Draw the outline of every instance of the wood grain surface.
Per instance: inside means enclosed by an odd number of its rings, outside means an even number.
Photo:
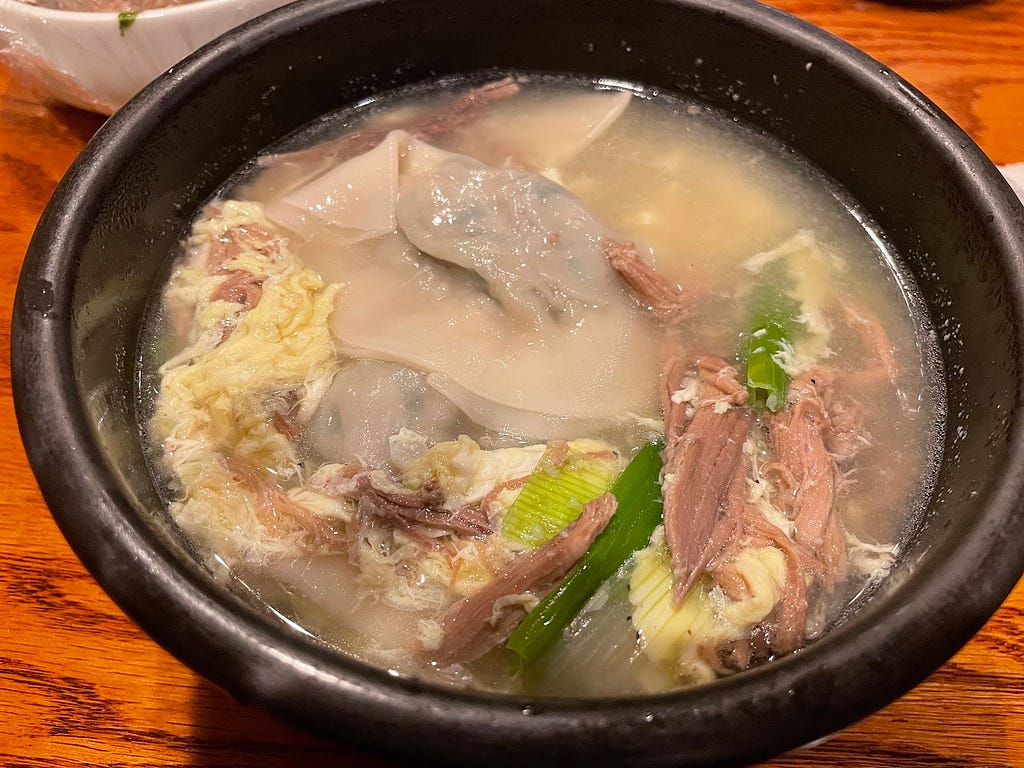
[[[213,766],[384,765],[379,760],[310,737],[234,700],[178,663],[123,616],[79,564],[50,517],[25,459],[13,413],[8,355],[4,353],[0,374],[0,588],[3,598],[0,626],[0,764],[11,766]],[[1005,0],[964,5],[886,5],[864,0],[779,0],[773,4],[822,26],[861,48],[907,78],[959,122],[997,164],[1024,161],[1024,1]],[[903,699],[818,745],[775,759],[773,766],[1024,767],[1024,586],[1022,582],[987,626],[952,660]],[[43,206],[60,177],[102,120],[93,115],[45,105],[0,67],[0,340],[8,350],[12,304],[22,256]]]

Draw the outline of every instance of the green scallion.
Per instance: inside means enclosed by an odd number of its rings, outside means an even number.
[[[118,13],[117,17],[119,32],[121,36],[124,36],[126,30],[134,24],[138,15],[139,11],[133,10]]]
[[[662,500],[659,479],[662,464],[660,443],[652,443],[641,448],[611,488],[618,502],[617,510],[604,529],[558,587],[537,605],[525,618],[507,640],[506,647],[515,653],[523,669],[539,658],[559,639],[564,630],[602,583],[611,578],[634,552],[648,545],[653,529],[662,521]]]
[[[794,336],[798,327],[799,303],[776,286],[775,282],[766,282],[755,289],[751,309],[751,318],[746,336],[745,355],[749,404],[756,410],[777,412],[784,406],[790,377],[781,364],[782,357],[791,351]]]
[[[578,517],[584,505],[607,491],[618,473],[618,461],[594,458],[570,448],[565,460],[558,466],[551,460],[551,450],[546,452],[509,509],[502,524],[502,534],[521,545],[534,547],[550,539]]]

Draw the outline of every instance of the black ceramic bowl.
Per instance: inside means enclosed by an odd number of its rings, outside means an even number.
[[[12,352],[17,413],[31,462],[52,512],[81,559],[124,610],[176,656],[238,697],[320,733],[392,754],[493,765],[522,763],[687,765],[760,759],[839,729],[902,694],[949,658],[983,624],[1012,588],[1024,566],[1024,518],[1019,507],[1024,455],[1021,412],[1024,209],[977,147],[927,100],[878,63],[828,35],[779,12],[739,0],[415,0],[351,2],[313,0],[280,10],[216,41],[158,80],[105,125],[64,178],[42,218],[25,262],[16,302]],[[531,701],[450,690],[389,677],[299,635],[222,588],[189,555],[157,499],[142,458],[133,384],[142,311],[195,210],[230,174],[275,140],[330,111],[394,86],[492,68],[602,76],[643,84],[705,102],[788,144],[848,190],[880,224],[917,281],[940,339],[949,405],[943,460],[928,511],[887,585],[843,624],[807,649],[755,670],[690,691],[633,700]]]

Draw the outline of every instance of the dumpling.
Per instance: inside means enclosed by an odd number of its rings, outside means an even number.
[[[589,434],[620,421],[624,415],[657,416],[658,342],[653,327],[625,291],[604,257],[604,243],[615,236],[576,198],[549,179],[527,171],[489,167],[469,157],[445,152],[396,130],[366,155],[351,159],[314,182],[267,206],[268,214],[282,224],[299,221],[307,238],[306,261],[327,279],[341,284],[331,324],[342,354],[396,362],[426,373],[428,382],[486,428],[532,440]],[[373,184],[363,177],[380,168],[397,168],[397,183]],[[365,206],[370,196],[385,210],[363,219],[351,213]],[[301,221],[292,215],[301,200],[308,210]],[[323,229],[347,234],[341,245]],[[351,225],[360,221],[372,221],[362,232]]]

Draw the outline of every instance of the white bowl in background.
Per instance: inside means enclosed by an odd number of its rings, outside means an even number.
[[[194,50],[232,28],[292,0],[204,0],[158,9],[141,11],[130,20],[114,12],[68,11],[40,7],[17,0],[0,0],[0,61],[33,89],[58,101],[74,106],[106,114],[112,113],[148,83]],[[125,0],[126,10],[132,1]]]

